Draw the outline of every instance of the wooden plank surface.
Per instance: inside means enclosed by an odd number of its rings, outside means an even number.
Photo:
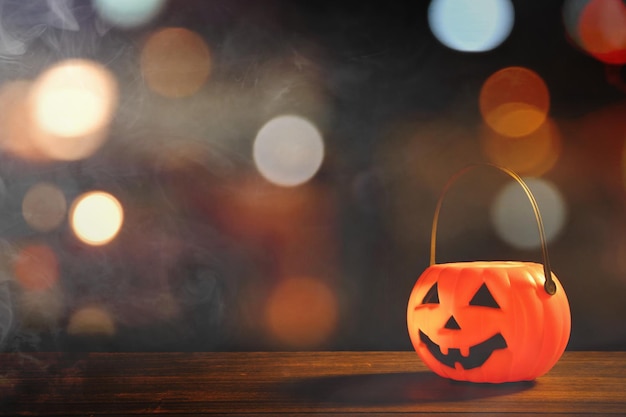
[[[531,383],[517,383],[497,385],[462,383],[442,379],[426,370],[414,352],[265,352],[219,353],[74,353],[0,354],[0,415],[118,415],[151,414],[179,415],[208,414],[251,415],[272,414],[307,415],[311,413],[380,416],[396,413],[439,413],[452,416],[467,413],[486,415],[514,415],[560,413],[571,415],[610,414],[626,414],[626,352],[567,352],[548,374]]]

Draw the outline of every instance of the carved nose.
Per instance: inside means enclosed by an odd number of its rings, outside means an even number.
[[[453,316],[451,316],[444,326],[444,328],[449,329],[459,330],[461,329],[458,323]]]

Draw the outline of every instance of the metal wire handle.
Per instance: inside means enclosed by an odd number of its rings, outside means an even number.
[[[537,203],[530,189],[520,176],[510,169],[489,163],[482,164],[471,164],[462,169],[452,176],[445,185],[438,199],[434,215],[431,234],[430,261],[431,266],[435,264],[436,242],[436,237],[438,220],[444,197],[448,190],[458,178],[470,171],[478,167],[485,166],[489,166],[497,169],[513,178],[523,189],[531,204],[536,218],[539,234],[542,252],[545,281],[544,286],[545,291],[550,295],[556,294],[556,285],[552,277],[547,248],[543,223]]]

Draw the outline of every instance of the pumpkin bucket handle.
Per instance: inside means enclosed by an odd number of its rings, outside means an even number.
[[[445,185],[438,199],[434,215],[431,234],[430,261],[431,266],[435,264],[437,224],[444,197],[448,190],[458,178],[470,171],[481,166],[490,166],[497,169],[513,178],[523,189],[532,206],[538,228],[542,252],[545,281],[544,286],[545,291],[550,295],[556,294],[556,285],[552,277],[547,248],[543,223],[537,203],[530,189],[520,176],[510,169],[489,163],[483,164],[471,164],[462,169],[452,176]]]

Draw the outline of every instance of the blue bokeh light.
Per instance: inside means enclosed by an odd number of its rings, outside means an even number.
[[[428,21],[432,32],[441,43],[452,49],[465,52],[481,52],[488,51],[497,47],[508,37],[512,30],[515,18],[513,5],[510,0],[433,0],[429,6],[428,15]]]

